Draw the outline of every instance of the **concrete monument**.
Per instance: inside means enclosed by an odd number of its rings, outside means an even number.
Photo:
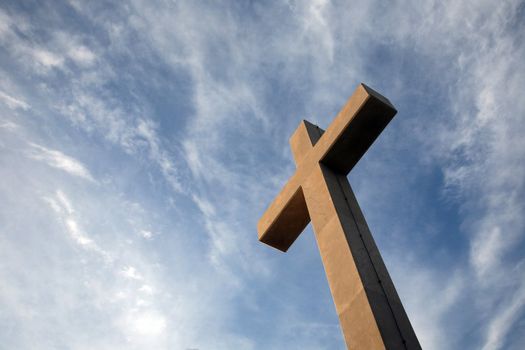
[[[394,116],[397,112],[388,99],[361,83],[326,131],[306,121],[302,121],[289,140],[297,169],[258,222],[258,233],[260,241],[284,252],[288,249],[311,220],[346,344],[349,349],[421,349],[420,345],[397,293],[348,181],[347,175]]]

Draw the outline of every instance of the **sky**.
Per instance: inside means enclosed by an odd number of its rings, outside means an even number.
[[[257,241],[256,221],[296,169],[287,140],[303,118],[325,129],[361,81],[388,97],[399,112],[348,176],[420,342],[425,349],[522,349],[525,342],[525,215],[525,3],[517,1],[327,1],[5,1],[0,1],[0,345],[6,349],[345,349],[344,343],[312,229],[308,227],[285,255]]]

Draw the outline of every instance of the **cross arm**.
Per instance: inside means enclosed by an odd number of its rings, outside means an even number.
[[[318,159],[333,170],[342,174],[348,174],[395,115],[397,111],[388,99],[364,84],[360,84],[348,101],[316,145]]]
[[[302,189],[299,183],[297,172],[287,183],[276,198],[271,204],[258,222],[258,231],[259,241],[264,243],[284,252],[286,252],[291,245],[310,222],[310,219]]]

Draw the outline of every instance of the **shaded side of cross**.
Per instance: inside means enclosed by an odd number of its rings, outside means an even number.
[[[349,349],[421,349],[419,343],[348,181],[347,175],[397,112],[387,99],[361,83],[326,131],[306,121],[302,121],[290,139],[290,143],[297,169],[261,218],[258,224],[259,240],[284,252],[288,249],[311,220],[346,344]]]

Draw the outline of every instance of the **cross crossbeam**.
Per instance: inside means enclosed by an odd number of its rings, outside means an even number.
[[[291,246],[311,220],[340,323],[347,346],[352,349],[420,349],[419,343],[360,209],[346,176],[394,116],[397,112],[388,100],[367,86],[361,83],[326,131],[306,121],[302,121],[290,139],[290,143],[297,169],[258,222],[258,232],[260,241],[284,252]]]

